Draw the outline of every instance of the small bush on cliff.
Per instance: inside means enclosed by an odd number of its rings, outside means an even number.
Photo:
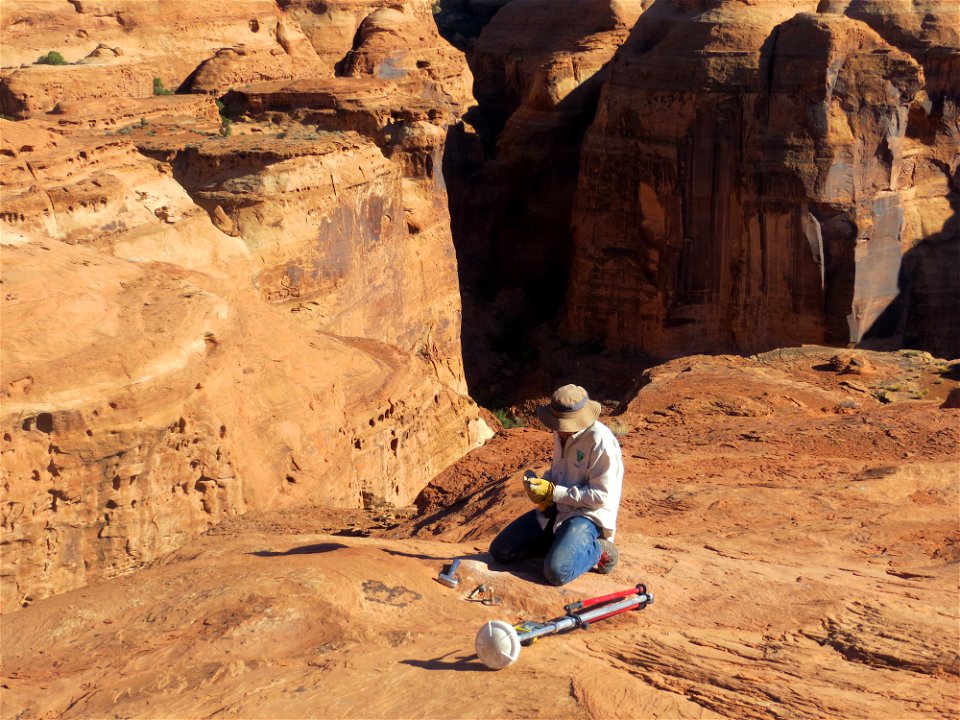
[[[64,57],[58,51],[50,51],[37,59],[36,64],[55,65],[66,65],[68,64]]]
[[[157,77],[153,77],[153,92],[154,96],[168,96],[173,94],[171,91],[165,88],[161,78]]]
[[[509,416],[505,409],[495,409],[493,413],[504,429],[510,429],[524,426],[523,420]]]
[[[224,137],[229,137],[232,133],[232,126],[233,122],[227,113],[226,106],[222,99],[216,99],[215,101],[221,121],[220,130],[220,135]]]

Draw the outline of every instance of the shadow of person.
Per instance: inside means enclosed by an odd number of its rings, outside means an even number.
[[[320,554],[348,548],[348,546],[338,543],[320,543],[291,548],[285,551],[275,551],[265,550],[255,551],[248,554],[260,557],[272,557],[296,555],[311,554]]]
[[[484,665],[479,659],[476,654],[462,655],[454,658],[449,657],[457,651],[452,651],[435,659],[425,660],[410,659],[401,661],[401,663],[415,667],[430,670],[465,671],[478,671],[489,672],[491,669]]]
[[[505,572],[524,581],[535,584],[549,586],[544,574],[544,557],[530,557],[517,560],[511,563],[500,563],[488,556],[487,563],[490,570],[498,572]]]

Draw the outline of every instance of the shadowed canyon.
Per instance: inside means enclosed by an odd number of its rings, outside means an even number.
[[[960,6],[951,0],[54,0],[3,0],[0,10],[0,488],[0,718],[960,718]],[[535,413],[557,385],[584,385],[622,446],[625,465],[614,574],[589,573],[560,588],[545,583],[539,561],[500,566],[487,552],[494,535],[529,507],[522,472],[548,469],[553,440]],[[486,620],[549,621],[572,602],[643,583],[655,594],[653,605],[526,646],[514,666],[492,672],[474,654],[473,636]],[[461,559],[455,588],[436,581],[455,557]]]

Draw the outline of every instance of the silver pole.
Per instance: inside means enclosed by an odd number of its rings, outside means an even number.
[[[639,605],[654,601],[651,593],[640,593],[614,603],[602,606],[580,613],[568,616],[551,621],[538,628],[517,634],[521,643],[526,643],[543,636],[560,632],[578,626],[583,626],[596,619],[601,619],[624,611]]]

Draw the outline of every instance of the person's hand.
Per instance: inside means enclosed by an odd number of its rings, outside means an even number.
[[[553,499],[548,499],[540,503],[536,504],[537,509],[546,515],[550,508],[555,506]]]
[[[553,503],[553,496],[555,485],[546,479],[534,477],[529,477],[524,479],[524,483],[527,494],[531,501],[539,506],[542,504],[546,507]]]

